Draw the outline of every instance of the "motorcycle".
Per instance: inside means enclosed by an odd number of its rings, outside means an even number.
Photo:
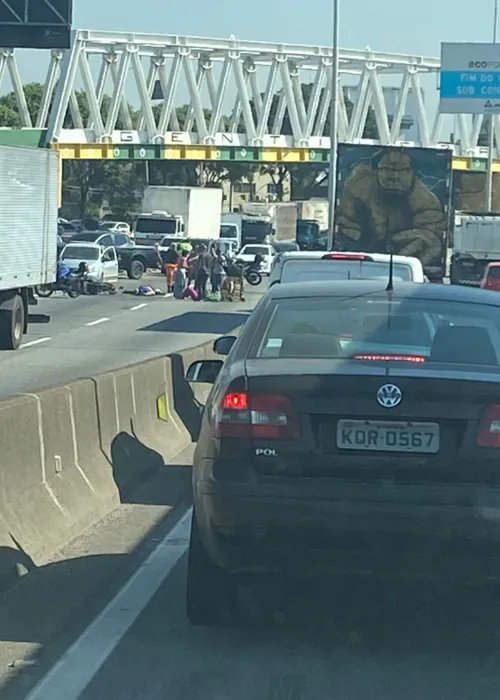
[[[68,276],[59,278],[56,282],[50,283],[43,285],[35,286],[35,292],[39,298],[49,298],[56,292],[61,292],[68,295],[70,298],[75,299],[81,295],[81,280],[80,275],[71,272]]]
[[[48,298],[56,291],[60,291],[67,294],[71,298],[76,298],[81,295],[96,295],[102,292],[111,295],[117,294],[116,287],[110,283],[89,279],[88,276],[89,273],[87,264],[82,262],[77,270],[72,271],[62,268],[56,282],[46,285],[35,287],[35,291],[39,297]]]
[[[243,267],[243,275],[248,284],[252,286],[257,286],[261,283],[263,279],[262,275],[259,271],[260,264],[258,267],[255,262],[246,262],[241,260],[237,260],[237,264]]]
[[[91,295],[96,295],[100,293],[106,293],[110,295],[114,295],[117,293],[117,289],[113,284],[101,281],[85,280],[84,282],[85,288],[85,293]]]

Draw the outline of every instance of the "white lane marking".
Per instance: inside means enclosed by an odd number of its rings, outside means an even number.
[[[48,341],[52,339],[49,337],[43,337],[21,344],[20,348],[26,348],[34,346]]]
[[[107,317],[103,317],[88,323],[87,322],[86,326],[95,326],[108,321],[111,319]]]
[[[155,549],[115,597],[67,651],[49,672],[24,700],[77,700],[153,597],[187,549],[189,537],[192,509],[190,508]]]
[[[130,308],[130,311],[135,311],[143,308],[147,306],[149,304],[145,303],[140,303],[142,304],[139,304]]]

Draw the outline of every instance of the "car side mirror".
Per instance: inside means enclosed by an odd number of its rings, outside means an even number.
[[[213,353],[220,355],[227,356],[231,350],[237,338],[236,336],[223,336],[214,340],[213,349]]]
[[[190,365],[186,373],[186,380],[191,383],[201,383],[214,384],[221,369],[224,363],[220,360],[202,360],[194,362]]]

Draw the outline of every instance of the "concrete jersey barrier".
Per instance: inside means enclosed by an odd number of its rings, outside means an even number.
[[[214,357],[211,342],[184,351],[33,393],[20,395],[0,401],[0,441],[2,456],[0,463],[0,591],[5,589],[20,575],[33,566],[44,565],[54,553],[117,507],[132,489],[144,481],[157,469],[167,467],[172,458],[196,440],[202,407],[210,387],[203,388],[196,396],[185,379],[185,370],[194,361]]]

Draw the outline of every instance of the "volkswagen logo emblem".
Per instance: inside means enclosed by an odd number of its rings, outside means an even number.
[[[402,399],[402,393],[400,389],[396,385],[392,384],[385,384],[378,389],[377,396],[377,400],[379,404],[383,407],[387,408],[391,408],[395,407],[401,403]]]

